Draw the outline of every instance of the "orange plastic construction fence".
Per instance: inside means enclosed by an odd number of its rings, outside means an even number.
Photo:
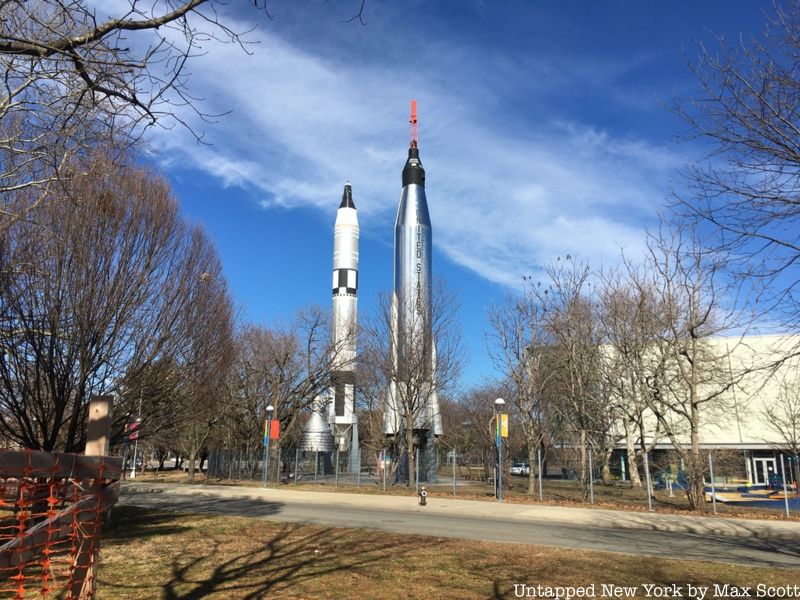
[[[121,463],[120,459],[33,451],[0,451],[0,598],[45,598],[58,596],[75,599],[92,598],[94,594],[94,580],[99,549],[99,537],[104,514],[117,500]]]

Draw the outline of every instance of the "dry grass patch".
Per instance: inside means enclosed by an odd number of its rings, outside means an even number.
[[[104,535],[98,583],[98,600],[163,598],[168,600],[211,599],[301,598],[328,599],[360,598],[377,600],[403,598],[450,599],[514,598],[513,583],[563,585],[669,583],[711,585],[715,583],[786,585],[800,580],[799,570],[763,569],[531,546],[470,541],[280,523],[237,517],[194,515],[120,507],[115,509]]]

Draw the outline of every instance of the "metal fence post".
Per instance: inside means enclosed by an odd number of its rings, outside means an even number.
[[[784,493],[785,509],[787,519],[790,515],[788,500],[787,483],[785,473],[784,455],[781,453],[781,473],[783,489]]]
[[[453,462],[453,495],[456,496],[456,450],[454,446],[453,451],[453,456],[452,454]]]
[[[339,487],[338,486],[339,470],[339,447],[337,446],[335,453],[335,462],[336,460],[335,469],[335,486]]]
[[[502,439],[498,434],[497,438],[498,442],[497,446],[498,454],[498,458],[497,481],[496,483],[497,487],[497,496],[498,502],[503,502],[502,477],[503,464],[502,447]]]
[[[318,471],[318,450],[315,450],[315,462],[314,477],[314,481],[315,485],[317,483]]]
[[[594,505],[593,477],[593,471],[592,450],[590,445],[588,454],[589,472],[590,496],[590,503]]]
[[[383,490],[385,493],[386,489],[386,481],[387,477],[386,470],[386,462],[385,449],[383,449],[382,452],[382,457],[381,464],[382,462],[383,484]]]
[[[294,482],[297,483],[298,479],[298,474],[299,452],[299,448],[300,447],[296,448],[295,456],[294,473]]]
[[[711,491],[713,512],[716,516],[717,513],[716,500],[715,487],[713,466],[713,462],[711,452],[708,453],[708,458],[710,473]]]
[[[357,477],[357,487],[360,487],[361,481],[361,465],[362,453],[360,448],[358,449],[359,457],[359,462],[358,460],[359,465]]]
[[[415,484],[416,492],[419,493],[419,448],[417,448],[415,452]]]

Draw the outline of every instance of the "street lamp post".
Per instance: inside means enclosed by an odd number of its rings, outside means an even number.
[[[137,417],[137,418],[134,422],[134,444],[133,465],[131,474],[131,478],[135,480],[136,474],[136,467],[138,451],[138,445],[139,429],[142,420],[141,417]]]
[[[272,415],[275,408],[271,405],[266,407],[267,417],[264,436],[264,456],[263,479],[263,487],[267,487],[268,483],[269,461],[269,445],[271,429]]]
[[[131,420],[130,417],[130,413],[127,413],[125,417],[124,432],[124,439],[123,462],[122,460],[123,467],[122,474],[122,478],[125,479],[128,465],[129,445],[129,432]]]
[[[503,503],[502,478],[502,471],[503,467],[502,450],[501,423],[505,402],[503,398],[498,398],[494,401],[495,413],[496,437],[496,441],[498,461],[498,494],[497,496],[498,502]]]

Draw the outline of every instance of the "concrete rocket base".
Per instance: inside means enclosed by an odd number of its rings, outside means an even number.
[[[311,471],[312,475],[315,471],[320,476],[329,476],[334,474],[333,456],[334,452],[313,452],[315,462],[316,460],[316,469]]]
[[[430,483],[438,481],[438,471],[436,445],[436,437],[432,430],[419,431],[419,458],[420,462],[419,469],[419,473],[420,481]]]
[[[358,423],[353,423],[351,430],[351,436],[347,470],[351,474],[358,474],[361,469],[361,455],[359,442]]]
[[[419,461],[419,482],[432,483],[438,481],[438,470],[436,446],[436,437],[432,430],[416,430],[414,435],[416,455]],[[403,484],[407,481],[413,486],[415,482],[415,473],[408,473],[409,467],[407,454],[399,445],[395,450],[398,462],[395,478],[396,483]],[[394,439],[402,439],[402,437]]]

